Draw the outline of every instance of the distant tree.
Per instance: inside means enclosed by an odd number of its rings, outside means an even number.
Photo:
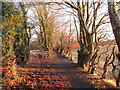
[[[42,47],[44,51],[47,51],[49,55],[49,50],[50,50],[53,44],[54,39],[53,36],[54,31],[56,26],[55,21],[56,16],[55,12],[52,11],[50,7],[50,5],[48,5],[45,3],[39,4],[41,3],[33,3],[33,5],[35,9],[35,15],[38,21],[37,22],[35,21],[37,24],[36,26],[39,28],[36,30],[37,37],[38,35],[38,39],[40,46],[41,47]]]

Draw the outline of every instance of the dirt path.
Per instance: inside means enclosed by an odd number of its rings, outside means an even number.
[[[45,59],[31,58],[31,59],[28,65],[24,67],[24,68],[20,75],[22,76],[20,77],[24,77],[24,83],[23,81],[20,85],[21,88],[27,88],[37,90],[43,88],[95,88],[93,87],[100,88],[108,88],[112,87],[112,86],[99,79],[99,78],[94,75],[87,74],[84,70],[80,69],[77,64],[73,63],[66,58],[60,55],[55,52],[51,52],[52,54],[53,55],[49,58]]]

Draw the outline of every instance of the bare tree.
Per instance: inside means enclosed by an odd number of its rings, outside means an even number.
[[[43,51],[48,52],[48,57],[49,55],[49,50],[52,46],[54,40],[53,35],[56,25],[55,26],[55,21],[56,15],[55,11],[53,12],[50,7],[50,5],[48,5],[45,3],[39,4],[41,3],[33,3],[34,9],[35,7],[35,11],[34,13],[36,17],[38,22],[34,21],[34,22],[38,24],[36,25],[38,28],[36,31],[36,33],[38,37],[38,41],[40,45],[40,47],[44,48],[43,49]]]
[[[90,2],[90,0],[86,1],[81,1],[77,0],[76,2],[74,1],[69,2],[65,1],[66,5],[72,9],[74,14],[77,16],[78,20],[79,27],[78,29],[76,24],[77,34],[78,34],[77,36],[78,42],[80,46],[80,50],[78,52],[78,63],[82,68],[86,67],[88,61],[89,61],[91,65],[90,65],[91,67],[89,71],[91,72],[89,73],[94,73],[95,67],[95,59],[97,56],[98,50],[99,52],[98,48],[98,44],[97,44],[99,40],[99,38],[97,36],[97,31],[100,25],[101,26],[104,22],[105,24],[107,20],[104,18],[108,15],[104,13],[101,18],[100,16],[98,21],[98,15],[99,17],[98,12],[101,7],[102,3],[102,2],[98,1],[100,2]],[[79,29],[79,34],[78,32]]]

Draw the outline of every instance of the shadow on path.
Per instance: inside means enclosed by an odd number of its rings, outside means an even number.
[[[23,82],[18,86],[25,89],[26,88],[35,90],[47,88],[112,88],[112,86],[108,84],[107,84],[101,80],[97,77],[93,75],[91,75],[86,72],[82,69],[78,67],[78,64],[73,63],[66,58],[57,53],[53,51],[52,53],[53,53],[51,57],[50,58],[42,59],[35,58],[31,58],[28,65],[24,66],[24,69],[20,75],[22,76],[20,77],[24,77],[24,82]]]

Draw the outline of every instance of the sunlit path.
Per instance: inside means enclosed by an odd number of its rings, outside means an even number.
[[[88,74],[83,70],[79,68],[77,64],[73,63],[66,58],[62,56],[55,52],[52,52],[52,56],[49,58],[45,59],[31,58],[28,65],[24,67],[24,72],[20,75],[23,76],[25,80],[25,82],[21,83],[20,88],[26,88],[37,89],[35,90],[42,88],[107,88],[113,87],[111,85],[107,84],[101,80],[97,77],[93,75]]]

